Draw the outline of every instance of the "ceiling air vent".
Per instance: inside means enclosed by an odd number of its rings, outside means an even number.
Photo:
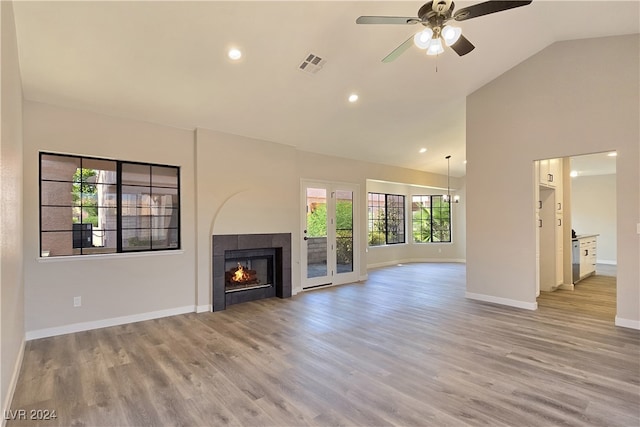
[[[317,73],[323,67],[326,62],[324,59],[316,55],[309,53],[305,59],[299,66],[300,70],[306,73],[313,74]]]

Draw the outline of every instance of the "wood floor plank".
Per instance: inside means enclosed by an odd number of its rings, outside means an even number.
[[[610,270],[579,282],[573,291],[564,290],[541,294],[536,312],[465,299],[465,269],[463,264],[410,264],[372,270],[366,282],[305,292],[286,300],[275,298],[234,305],[221,312],[182,315],[28,342],[11,410],[56,409],[56,420],[7,420],[7,426],[158,426],[327,426],[640,426],[640,332],[615,326],[615,277]]]

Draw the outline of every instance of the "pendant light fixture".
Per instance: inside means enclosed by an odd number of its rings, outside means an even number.
[[[446,194],[442,196],[442,200],[445,202],[452,203],[459,203],[460,199],[461,198],[457,195],[453,196],[453,199],[450,193],[450,161],[451,155],[447,155],[445,158],[447,159],[447,194]]]

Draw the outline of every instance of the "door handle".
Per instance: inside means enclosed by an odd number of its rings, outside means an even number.
[[[307,239],[308,241],[308,237],[306,236],[302,239],[306,241]]]

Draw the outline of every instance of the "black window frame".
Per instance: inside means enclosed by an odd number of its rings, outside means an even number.
[[[368,208],[368,217],[367,221],[368,227],[368,247],[399,244],[406,244],[406,196],[399,194],[368,192],[367,202]],[[378,225],[381,220],[373,217],[373,211],[375,207],[383,211],[384,226],[382,230],[378,230],[377,233],[384,237],[384,242],[376,243],[372,243],[372,229]],[[372,206],[372,196],[375,195],[378,202],[383,196],[384,200],[384,207]],[[397,219],[398,225],[391,224],[390,212],[394,212]]]
[[[115,164],[116,182],[107,184],[116,187],[116,198],[115,202],[116,218],[116,230],[107,230],[116,232],[116,246],[114,251],[100,252],[101,255],[125,254],[147,252],[156,252],[182,250],[181,235],[181,166],[164,164],[123,160],[108,158],[40,151],[39,156],[39,249],[41,258],[43,255],[43,233],[54,232],[74,232],[67,230],[43,230],[43,207],[67,206],[48,204],[43,206],[43,182],[51,182],[76,184],[75,181],[43,179],[42,161],[44,156],[51,156],[72,159],[79,159],[81,170],[83,160],[111,162]],[[122,220],[123,214],[122,187],[129,184],[123,184],[122,177],[123,165],[136,165],[149,167],[150,181],[148,186],[141,185],[140,187],[152,189],[175,189],[176,193],[177,205],[170,209],[175,210],[175,227],[167,227],[166,230],[175,230],[176,236],[176,247],[168,246],[153,248],[153,238],[149,236],[149,248],[137,248],[123,247],[123,231]],[[176,187],[170,186],[152,185],[153,167],[160,168],[176,169]],[[80,249],[80,253],[75,253],[51,256],[55,257],[78,257],[96,255],[96,252],[88,253],[83,253],[83,247],[78,248],[74,246],[72,249]],[[154,227],[149,227],[150,233]],[[82,201],[80,206],[82,210]],[[82,231],[84,237],[85,231]]]
[[[411,214],[412,228],[412,237],[413,243],[419,244],[430,243],[451,243],[453,231],[451,203],[444,200],[442,195],[431,195],[417,194],[411,196],[412,210]],[[422,240],[418,241],[416,240],[415,229],[415,221],[413,208],[416,197],[421,198],[429,198],[429,217],[428,219],[429,235],[427,242]],[[433,240],[434,235],[441,232],[443,230],[434,230],[435,221],[434,208],[442,211],[444,206],[447,206],[448,214],[448,229],[446,230],[448,233],[448,240]],[[424,224],[427,220],[421,220]],[[434,203],[434,201],[438,201],[438,203]]]

